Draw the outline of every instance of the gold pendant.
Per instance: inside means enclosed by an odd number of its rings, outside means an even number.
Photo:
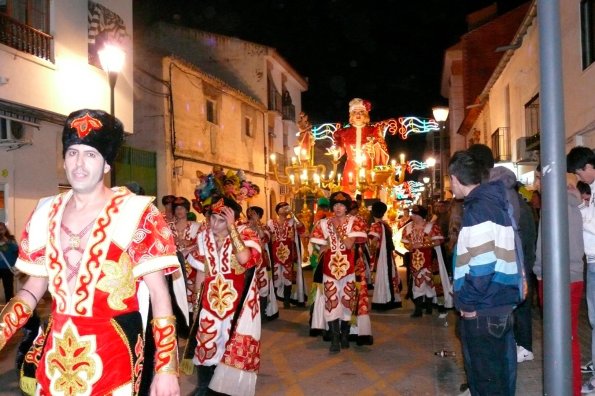
[[[75,235],[69,237],[69,244],[72,249],[77,250],[79,247],[81,242],[81,238],[79,236]]]

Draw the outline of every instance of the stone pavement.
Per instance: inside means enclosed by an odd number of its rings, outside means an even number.
[[[403,308],[380,313],[373,312],[371,318],[375,345],[359,347],[353,344],[350,348],[332,356],[328,351],[329,343],[309,335],[308,322],[309,314],[307,308],[280,309],[280,319],[262,324],[261,367],[258,379],[256,394],[260,396],[275,395],[392,395],[413,396],[436,395],[454,396],[460,394],[459,387],[465,380],[459,342],[455,335],[455,312],[450,310],[446,319],[439,319],[436,310],[432,316],[425,315],[421,318],[409,318],[413,305],[406,299]],[[543,394],[542,379],[542,336],[541,317],[538,310],[534,308],[534,348],[535,360],[520,364],[518,370],[517,395],[528,396]],[[0,395],[18,395],[17,378],[14,368],[14,353],[20,337],[16,336],[0,354]],[[590,330],[586,316],[586,306],[581,311],[581,327],[580,332],[583,356],[587,357],[590,346]],[[196,383],[196,376],[181,376],[182,395],[191,395]],[[433,353],[444,349],[455,352],[455,357],[438,357]],[[50,300],[47,296],[42,302],[43,311],[47,312]]]

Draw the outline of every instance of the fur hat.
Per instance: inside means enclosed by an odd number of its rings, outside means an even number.
[[[372,204],[371,211],[372,215],[376,218],[382,218],[386,212],[387,210],[387,205],[381,201],[377,201]]]
[[[372,108],[371,104],[369,101],[358,98],[353,98],[349,103],[349,113],[356,110],[363,110],[367,112],[370,112]]]
[[[288,206],[290,205],[286,202],[279,202],[275,207],[275,211],[278,215],[280,209],[286,206]]]
[[[161,201],[163,206],[170,204],[172,204],[176,198],[174,195],[166,195],[162,197]]]
[[[187,210],[185,211],[190,211],[190,201],[187,199],[183,197],[176,197],[172,204],[172,210],[175,210],[178,206],[182,206]]]
[[[349,209],[351,205],[352,199],[350,195],[342,191],[338,191],[330,195],[330,207],[333,208],[335,204],[339,203],[343,204],[346,208],[347,209]]]
[[[73,145],[80,144],[90,146],[96,149],[102,156],[109,165],[112,165],[124,140],[124,132],[122,123],[117,119],[109,114],[101,110],[82,109],[73,112],[68,116],[62,133],[63,153],[63,159],[68,148]]]

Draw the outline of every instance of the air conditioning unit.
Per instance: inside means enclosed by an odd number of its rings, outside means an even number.
[[[26,132],[23,123],[6,118],[0,117],[0,148],[4,148],[7,150],[13,150],[32,143],[31,139],[26,136]]]
[[[516,146],[516,161],[517,163],[521,162],[526,163],[539,163],[539,150],[527,150],[527,141],[530,137],[522,137],[517,139]]]

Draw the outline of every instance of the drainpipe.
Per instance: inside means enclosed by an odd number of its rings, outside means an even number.
[[[540,93],[541,109],[540,113],[542,129],[540,140],[542,172],[542,215],[541,219],[544,299],[543,341],[544,345],[544,395],[572,395],[572,376],[570,309],[569,288],[569,245],[567,209],[565,141],[563,86],[560,29],[560,1],[538,0],[540,71]]]

